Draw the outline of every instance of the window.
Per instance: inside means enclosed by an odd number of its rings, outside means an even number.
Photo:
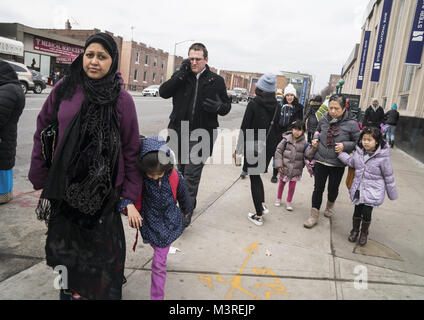
[[[135,63],[138,64],[139,64],[139,52],[136,52],[136,59]]]
[[[161,75],[160,82],[161,85],[163,83],[163,79],[164,79],[163,75]]]
[[[404,83],[403,84],[402,92],[406,92],[410,90],[412,82],[415,69],[416,68],[412,65],[407,65],[405,69]]]
[[[402,95],[400,98],[399,110],[406,110],[407,108],[408,103],[409,95]]]
[[[165,62],[163,59],[162,62],[161,68],[164,69]]]
[[[149,56],[147,54],[145,57],[145,65],[148,65],[148,60]]]
[[[27,70],[22,67],[19,66],[14,64],[9,64],[13,69],[14,71],[19,72],[27,72]]]
[[[144,72],[143,81],[146,82],[147,80],[147,71]]]
[[[385,109],[387,104],[387,97],[383,97],[382,108]]]
[[[138,70],[136,69],[134,73],[134,81],[137,81],[138,74]]]
[[[158,66],[157,65],[158,60],[156,56],[154,59],[154,67]]]
[[[152,82],[155,83],[156,79],[156,73],[153,73]]]

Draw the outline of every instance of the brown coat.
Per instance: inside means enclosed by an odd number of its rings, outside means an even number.
[[[283,135],[283,139],[278,146],[275,155],[275,167],[279,169],[279,168],[283,168],[284,173],[283,174],[289,178],[300,177],[302,176],[303,169],[305,165],[304,161],[306,157],[306,159],[311,160],[314,156],[317,149],[309,145],[305,151],[306,144],[307,142],[303,134],[295,143],[293,139],[292,133],[286,133]]]

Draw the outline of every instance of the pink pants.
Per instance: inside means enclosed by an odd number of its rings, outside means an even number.
[[[154,250],[154,254],[152,263],[151,286],[151,300],[164,300],[164,293],[166,278],[166,266],[167,256],[171,246],[164,248],[160,248],[152,244],[150,244]]]
[[[297,181],[290,181],[289,184],[289,189],[287,198],[287,202],[292,202],[292,201],[294,194]],[[282,196],[286,182],[280,180],[278,190],[277,197],[280,201],[282,198]]]

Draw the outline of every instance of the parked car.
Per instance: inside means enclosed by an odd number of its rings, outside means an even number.
[[[248,94],[247,89],[241,88],[234,88],[234,90],[238,97],[239,101],[247,101],[248,99]]]
[[[38,72],[34,70],[30,70],[33,75],[33,79],[34,85],[33,92],[37,94],[40,94],[46,87],[46,83],[43,76]]]
[[[30,70],[23,64],[12,61],[7,60],[3,60],[8,63],[9,63],[15,72],[17,73],[18,79],[20,82],[24,93],[27,93],[28,90],[33,90],[35,86],[34,82],[33,81],[33,76]]]
[[[239,103],[239,99],[236,92],[233,90],[227,90],[228,97],[230,98],[232,104],[233,103]]]
[[[159,85],[152,85],[142,90],[142,96],[152,96],[156,97],[159,96]]]

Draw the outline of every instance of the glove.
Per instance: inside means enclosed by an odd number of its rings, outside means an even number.
[[[220,99],[218,93],[216,96],[217,100],[213,100],[209,98],[206,98],[203,104],[203,110],[209,113],[218,113],[223,104],[223,101]]]
[[[183,60],[179,70],[176,76],[181,79],[181,80],[185,78],[191,70],[191,64],[189,59],[184,59],[186,60]]]

